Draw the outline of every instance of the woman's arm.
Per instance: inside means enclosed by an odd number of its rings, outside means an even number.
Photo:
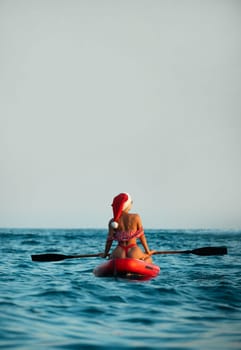
[[[103,256],[103,258],[107,257],[110,249],[112,245],[113,241],[114,231],[112,227],[110,226],[110,222],[109,224],[109,228],[107,237],[105,246],[105,250]]]
[[[143,229],[143,233],[139,238],[142,245],[146,254],[149,254],[150,251],[145,237],[144,231]],[[137,229],[139,230],[143,228],[141,219],[139,215],[137,213],[136,215],[136,219]]]
[[[141,243],[144,249],[145,253],[146,255],[147,253],[147,257],[148,257],[154,253],[154,251],[149,249],[148,244],[144,233],[144,229],[143,231],[143,235],[139,237]],[[143,227],[142,224],[141,219],[139,215],[137,215],[137,223],[138,229],[142,228]]]
[[[150,250],[147,243],[146,238],[144,233],[140,238],[141,243],[144,249],[146,254],[149,254],[150,252]]]

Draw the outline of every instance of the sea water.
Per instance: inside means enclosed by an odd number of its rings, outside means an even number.
[[[154,255],[154,262],[161,267],[160,275],[149,281],[133,281],[116,278],[98,278],[94,276],[93,269],[105,260],[97,257],[65,260],[57,262],[33,262],[30,254],[61,253],[66,255],[99,253],[104,250],[106,231],[95,229],[60,229],[0,229],[1,260],[0,258],[0,349],[37,349],[157,349],[222,350],[241,349],[241,231],[189,230],[145,230],[150,248],[158,251],[192,249],[207,246],[227,246],[229,254],[220,256],[199,256],[192,254]]]

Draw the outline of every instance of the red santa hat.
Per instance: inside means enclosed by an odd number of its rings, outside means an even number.
[[[114,197],[112,205],[113,213],[113,220],[111,223],[111,227],[115,229],[118,227],[118,222],[117,222],[121,215],[122,211],[123,211],[129,207],[131,203],[132,202],[131,197],[128,193],[120,193],[120,194],[115,197]]]

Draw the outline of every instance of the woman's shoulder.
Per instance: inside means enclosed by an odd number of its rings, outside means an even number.
[[[141,216],[137,213],[130,213],[128,214],[134,217],[139,217]]]
[[[129,213],[131,219],[139,222],[140,221],[141,221],[140,215],[137,213]]]

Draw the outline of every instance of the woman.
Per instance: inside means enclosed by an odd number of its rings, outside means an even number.
[[[118,241],[118,244],[111,254],[111,258],[125,258],[127,257],[145,260],[146,262],[151,263],[152,261],[151,255],[155,252],[154,251],[150,251],[146,240],[140,216],[137,214],[130,214],[129,212],[131,208],[133,203],[129,194],[127,193],[121,193],[115,197],[112,204],[113,214],[114,218],[109,221],[109,230],[106,241],[105,250],[103,257],[107,256],[114,240]],[[136,242],[137,238],[139,239],[144,249],[145,253],[138,246]]]

